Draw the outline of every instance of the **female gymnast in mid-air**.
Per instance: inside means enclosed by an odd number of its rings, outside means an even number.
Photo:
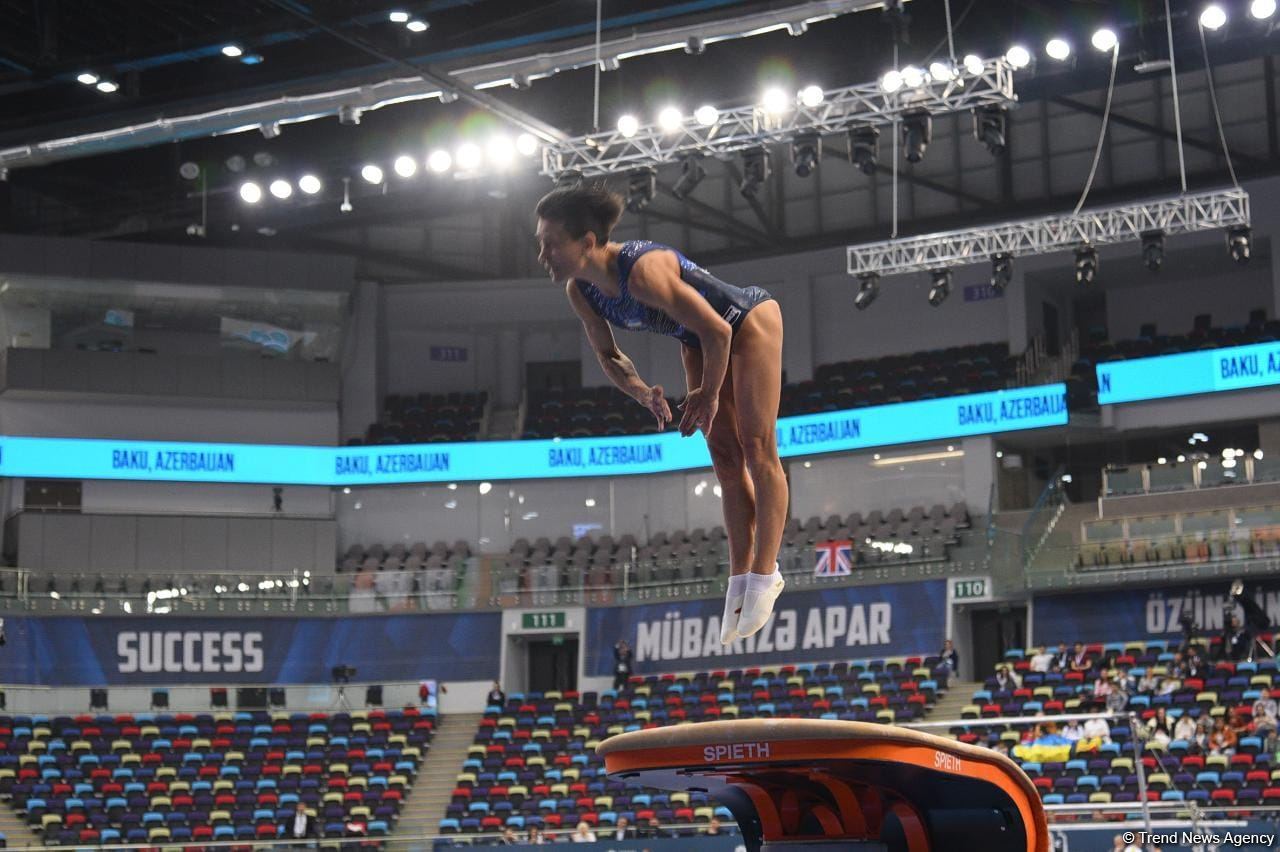
[[[539,260],[555,282],[564,282],[566,293],[608,378],[622,391],[652,412],[661,431],[673,418],[661,386],[649,386],[639,377],[633,363],[618,347],[609,325],[669,335],[679,340],[687,384],[679,430],[684,437],[703,431],[721,489],[731,571],[720,630],[723,644],[755,634],[767,623],[784,585],[777,559],[788,508],[788,487],[776,446],[776,420],[780,402],[783,326],[779,304],[761,287],[740,288],[723,282],[670,247],[647,241],[610,242],[609,238],[622,213],[623,199],[600,184],[581,183],[552,190],[536,207]]]

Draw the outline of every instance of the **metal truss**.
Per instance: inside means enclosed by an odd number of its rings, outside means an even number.
[[[586,176],[612,174],[642,167],[673,163],[690,154],[722,156],[764,144],[792,139],[802,133],[835,134],[857,126],[894,124],[907,113],[922,112],[937,116],[989,105],[1013,105],[1013,69],[1003,57],[985,60],[977,74],[963,66],[955,69],[952,80],[935,80],[923,72],[921,85],[885,92],[879,81],[826,91],[822,103],[808,107],[797,99],[781,116],[768,113],[758,104],[719,111],[716,122],[704,127],[691,115],[684,117],[681,128],[668,133],[656,124],[642,124],[630,138],[615,130],[549,142],[544,146],[542,174],[553,177],[574,169]]]
[[[1077,214],[1059,215],[847,247],[847,272],[854,276],[870,273],[885,275],[931,270],[983,261],[997,254],[1018,255],[1041,254],[1088,245],[1094,246],[1140,240],[1145,232],[1159,231],[1169,235],[1250,225],[1249,193],[1238,187],[1083,211]]]

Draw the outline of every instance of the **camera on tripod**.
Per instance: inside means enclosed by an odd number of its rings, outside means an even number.
[[[334,683],[348,683],[357,675],[357,670],[355,666],[344,664],[340,664],[332,667],[331,672],[332,678]]]

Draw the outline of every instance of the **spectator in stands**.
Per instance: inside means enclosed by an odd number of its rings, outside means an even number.
[[[1092,695],[1095,704],[1105,704],[1106,700],[1112,693],[1114,689],[1113,683],[1109,673],[1105,673],[1093,683]]]
[[[533,825],[528,828],[526,845],[547,845],[547,841],[540,826]]]
[[[1210,753],[1230,755],[1234,754],[1237,743],[1237,736],[1227,725],[1225,719],[1220,717],[1216,721],[1209,739]]]
[[[1198,646],[1192,645],[1187,648],[1185,658],[1186,662],[1185,667],[1185,677],[1201,679],[1205,677],[1207,666]]]
[[[1189,743],[1195,743],[1198,727],[1197,720],[1187,713],[1183,713],[1178,719],[1174,726],[1173,737],[1176,740],[1183,740]]]
[[[1227,718],[1227,727],[1236,735],[1237,741],[1243,737],[1249,736],[1251,732],[1251,723],[1247,717],[1242,707],[1236,707],[1229,711]]]
[[[512,846],[521,845],[521,842],[515,832],[514,828],[508,826],[504,829],[499,846],[500,845]]]
[[[499,681],[494,680],[492,688],[489,692],[486,699],[488,706],[495,706],[501,708],[505,708],[506,700],[505,692],[501,688]]]
[[[1152,694],[1157,692],[1161,684],[1162,678],[1150,668],[1145,670],[1137,685],[1137,692],[1144,694]]]
[[[1253,703],[1252,714],[1253,733],[1264,738],[1269,733],[1274,733],[1277,728],[1277,702],[1271,697],[1270,690],[1264,687],[1260,692],[1259,698]]]
[[[319,828],[316,819],[307,812],[306,804],[299,800],[295,806],[294,814],[285,820],[282,833],[285,838],[291,840],[307,840],[317,838],[319,834]]]
[[[596,842],[597,836],[586,821],[580,821],[570,837],[570,842],[575,843],[583,843]]]
[[[1232,614],[1229,625],[1225,631],[1222,646],[1223,659],[1238,661],[1246,660],[1252,650],[1253,636],[1237,614]]]
[[[654,817],[650,817],[647,822],[639,827],[636,835],[640,838],[666,838],[675,836],[672,832],[661,829],[658,820]]]
[[[1044,648],[1031,657],[1029,664],[1030,671],[1037,673],[1048,673],[1051,669],[1055,656],[1053,652],[1046,648]]]
[[[1127,665],[1122,665],[1112,671],[1113,686],[1121,690],[1127,695],[1132,695],[1136,690],[1137,682]]]
[[[1070,668],[1071,658],[1071,654],[1066,642],[1060,642],[1056,653],[1053,659],[1052,670],[1057,671],[1068,671]]]
[[[1011,692],[1020,687],[1020,682],[1018,676],[1010,668],[1007,664],[1003,664],[997,667],[995,679],[996,685],[998,690]]]
[[[1090,718],[1083,725],[1083,736],[1080,742],[1081,747],[1091,743],[1094,750],[1100,745],[1111,742],[1109,725],[1104,718]]]
[[[1061,731],[1063,738],[1073,743],[1077,742],[1084,737],[1083,729],[1078,720],[1073,719],[1066,722]]]
[[[1124,835],[1119,834],[1114,836],[1113,841],[1113,852],[1143,852],[1142,848],[1135,843],[1127,843],[1124,838]],[[1129,836],[1133,837],[1132,833]]]
[[[673,419],[661,387],[647,385],[617,345],[609,324],[670,335],[679,339],[688,390],[679,427],[682,437],[703,431],[723,494],[722,505],[730,550],[730,573],[720,637],[724,644],[755,634],[766,624],[785,585],[777,560],[787,515],[788,485],[775,440],[781,394],[783,325],[779,303],[760,287],[739,288],[721,281],[670,248],[647,241],[609,242],[609,238],[623,211],[623,198],[600,183],[581,183],[555,188],[537,203],[539,259],[555,282],[561,282],[610,381],[654,414],[660,431]]]
[[[1173,737],[1173,722],[1168,718],[1165,706],[1158,706],[1153,715],[1146,723],[1146,728],[1149,738],[1167,746]]]
[[[939,655],[940,659],[939,668],[945,672],[944,677],[945,680],[944,687],[949,687],[953,678],[958,677],[958,671],[959,661],[958,654],[951,639],[945,639],[944,643]]]
[[[718,817],[712,816],[705,833],[708,835],[718,835],[722,834],[722,824]]]
[[[630,826],[629,819],[625,816],[619,816],[614,827],[603,830],[600,834],[601,839],[605,841],[614,840],[620,841],[634,839],[635,837],[635,832],[634,828]]]
[[[1093,664],[1092,660],[1088,655],[1083,643],[1077,641],[1074,645],[1071,655],[1068,670],[1072,672],[1078,672],[1086,674],[1091,670]]]
[[[614,682],[613,687],[615,691],[623,689],[631,675],[633,654],[628,643],[624,638],[615,643],[613,650],[615,662],[614,669]]]
[[[1122,676],[1113,674],[1105,680],[1111,685],[1108,694],[1104,696],[1104,704],[1107,711],[1114,713],[1120,713],[1126,708],[1129,701],[1129,692]]]

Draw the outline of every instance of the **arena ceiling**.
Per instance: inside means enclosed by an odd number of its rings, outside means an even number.
[[[256,130],[137,146],[68,144],[52,162],[11,162],[0,188],[0,229],[7,232],[355,253],[366,274],[394,282],[535,275],[529,209],[550,183],[531,162],[511,173],[467,180],[390,177],[391,160],[503,128],[517,133],[522,119],[574,136],[593,129],[595,74],[586,68],[556,74],[521,88],[485,89],[486,103],[415,100],[366,111],[357,125],[329,117],[282,126],[273,139]],[[466,68],[593,44],[596,2],[277,0],[0,0],[0,152],[264,100],[360,86],[420,71],[429,80]],[[1081,190],[1099,133],[1110,62],[1087,43],[1097,26],[1111,26],[1121,40],[1113,112],[1091,202],[1178,191],[1180,181],[1168,60],[1165,0],[950,0],[956,55],[1001,56],[1014,42],[1028,45],[1035,61],[1014,77],[1020,107],[1010,115],[1007,153],[994,159],[973,138],[968,114],[936,122],[926,159],[900,168],[898,230],[903,234],[1072,207]],[[734,105],[752,102],[765,85],[837,87],[876,80],[889,68],[948,56],[945,0],[909,0],[901,15],[855,2],[825,3],[835,16],[802,28],[715,43],[697,55],[678,50],[628,59],[600,75],[599,123],[609,127],[623,111],[650,116],[666,103]],[[821,166],[812,178],[796,177],[782,149],[774,153],[774,176],[754,203],[737,194],[738,162],[711,162],[706,182],[684,202],[669,194],[678,166],[660,171],[658,197],[627,222],[628,232],[681,242],[703,260],[839,245],[890,236],[893,214],[887,139],[874,178],[848,164],[844,139],[828,139]],[[1251,19],[1248,0],[1225,0],[1229,22],[1206,41],[1234,167],[1241,178],[1273,174],[1278,165],[1274,22]],[[1228,178],[1212,114],[1197,23],[1204,1],[1170,0],[1188,179],[1193,188],[1220,185]],[[803,1],[694,0],[678,3],[601,0],[603,40],[764,14],[783,18]],[[324,177],[320,194],[247,206],[236,191],[245,178],[295,177],[307,171]],[[1059,34],[1074,42],[1073,57],[1061,64],[1044,55],[1044,41]],[[358,177],[364,162],[380,162],[390,178],[376,187]],[[388,19],[394,9],[430,26],[417,34]],[[76,80],[85,72],[119,87],[110,93]],[[203,177],[190,181],[179,173],[184,162],[200,165]],[[342,177],[350,178],[351,212],[342,211]],[[241,57],[224,56],[227,44],[241,48]]]

